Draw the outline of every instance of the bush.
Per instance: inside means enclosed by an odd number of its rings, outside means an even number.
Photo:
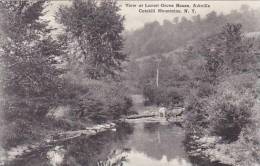
[[[17,97],[10,97],[6,98],[2,108],[3,112],[1,114],[3,121],[2,141],[2,145],[6,148],[20,144],[25,143],[31,140],[35,140],[41,137],[44,132],[39,132],[39,128],[41,131],[41,126],[46,115],[48,111],[55,103],[55,101],[51,101],[47,98],[34,98],[32,99],[28,98],[24,98],[16,96]]]
[[[145,87],[144,85],[143,91],[143,95],[145,98],[145,105],[147,105],[155,103],[156,94],[155,89],[156,88],[151,85],[146,85]]]
[[[190,100],[186,101],[187,123],[189,124],[189,128],[199,128],[200,132],[206,133],[210,135],[214,135],[221,136],[224,141],[231,142],[236,141],[242,130],[244,128],[251,123],[251,119],[255,100],[255,93],[253,88],[255,81],[254,75],[250,74],[239,74],[228,77],[223,77],[217,85],[213,85],[206,82],[203,82],[198,85],[197,89],[193,90],[194,94],[190,93]]]
[[[130,107],[132,106],[132,102],[131,98],[127,94],[127,89],[122,84],[118,83],[108,83],[100,81],[86,80],[81,86],[87,87],[87,93],[83,94],[78,94],[77,99],[73,104],[71,114],[73,117],[82,118],[88,118],[94,121],[99,123],[120,118],[123,115],[127,115],[130,111]]]
[[[54,129],[63,130],[70,130],[83,129],[86,123],[98,122],[99,123],[120,118],[122,115],[126,115],[130,112],[130,108],[132,105],[132,100],[127,94],[127,89],[119,83],[107,83],[100,81],[85,81],[84,84],[74,83],[65,79],[60,82],[60,87],[56,95],[50,98],[33,98],[33,100],[17,97],[7,98],[3,106],[3,114],[4,122],[2,122],[4,127],[2,131],[3,133],[2,141],[4,147],[8,148],[20,144],[27,143],[33,140],[37,140],[45,136],[44,130],[53,131]],[[58,106],[68,106],[68,113],[62,117],[58,118],[50,118],[47,114],[56,108]]]
[[[42,137],[44,134],[44,133],[41,129],[41,132],[39,132],[39,127],[41,122],[40,122],[36,120],[31,120],[20,118],[18,116],[18,118],[12,121],[7,121],[5,120],[4,124],[2,127],[2,140],[1,144],[4,148],[8,149],[11,147],[16,146],[20,144],[28,143],[29,141],[33,141],[38,139]]]
[[[199,84],[198,91],[198,97],[203,98],[203,97],[207,97],[211,96],[214,92],[214,85],[213,87],[210,83],[206,82],[203,82]]]
[[[184,104],[184,95],[182,93],[183,90],[180,90],[176,88],[167,88],[166,93],[167,94],[166,99],[166,105],[174,107],[172,106],[183,106]]]
[[[188,100],[186,104],[185,105],[185,117],[186,119],[185,124],[187,133],[196,134],[202,134],[206,132],[208,132],[207,129],[209,126],[209,116],[208,111],[207,109],[209,104],[207,99],[202,99],[196,96],[191,96],[186,100]]]
[[[150,85],[146,85],[143,90],[143,94],[145,98],[147,103],[159,105],[163,105],[171,107],[178,106],[182,106],[184,103],[184,96],[182,93],[183,89],[179,89],[172,87],[164,87],[166,86],[155,87]]]
[[[237,140],[243,128],[244,128],[250,123],[250,119],[252,114],[252,109],[254,105],[254,97],[250,92],[242,94],[233,90],[227,90],[223,93],[217,94],[215,97],[211,98],[211,102],[209,110],[210,112],[210,120],[212,128],[212,133],[222,137],[224,141],[232,142]]]

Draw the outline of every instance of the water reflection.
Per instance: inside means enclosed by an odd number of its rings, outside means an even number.
[[[155,124],[137,124],[135,127],[135,132],[131,135],[129,140],[128,142],[128,146],[132,147],[134,150],[145,153],[148,156],[156,160],[160,160],[165,156],[167,160],[168,161],[169,161],[176,158],[187,158],[186,155],[184,147],[182,142],[185,136],[182,128],[177,127],[173,125],[161,125],[159,123]]]
[[[149,165],[154,166],[192,166],[187,160],[183,158],[177,157],[174,158],[169,160],[166,155],[163,155],[161,159],[156,159],[151,157],[144,153],[137,151],[134,150],[129,153],[128,152],[127,159],[129,160],[122,165],[127,166],[151,166]]]
[[[124,143],[128,140],[129,135],[133,133],[133,127],[126,123],[123,123],[125,124],[121,124],[117,129],[117,132],[108,131],[108,132],[101,133],[95,136],[91,137],[87,139],[83,137],[81,137],[76,140],[71,140],[65,147],[65,148],[67,152],[65,155],[65,159],[62,165],[65,166],[94,166],[101,161],[106,161],[113,158],[117,155],[117,151],[119,148],[122,152],[126,152],[125,151]]]
[[[183,129],[174,125],[162,125],[159,123],[138,123],[133,125],[134,131],[129,137],[129,139],[125,142],[124,146],[132,150],[126,154],[127,161],[122,165],[127,166],[141,166],[145,165],[162,166],[191,166],[191,164],[186,160],[187,158],[182,141],[185,137]]]
[[[22,166],[18,164],[29,166],[96,166],[146,166],[191,166],[187,159],[187,158],[182,141],[184,140],[184,131],[179,127],[172,125],[162,125],[158,123],[142,123],[132,124],[122,123],[117,128],[117,132],[110,131],[98,134],[89,138],[80,137],[48,150],[40,152],[32,157],[29,157],[18,163],[13,163],[13,166]]]

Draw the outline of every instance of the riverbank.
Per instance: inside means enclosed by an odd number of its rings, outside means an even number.
[[[127,88],[119,82],[110,82],[90,80],[76,80],[81,83],[74,82],[68,78],[62,78],[62,82],[60,82],[62,89],[56,92],[56,94],[50,97],[36,97],[16,96],[6,95],[3,102],[1,102],[2,106],[2,112],[0,121],[2,134],[1,137],[1,146],[6,150],[20,145],[29,144],[32,142],[39,142],[44,139],[48,135],[52,135],[56,133],[74,130],[81,130],[94,125],[120,119],[122,116],[130,113],[132,104],[131,98],[127,93]]]
[[[17,166],[24,165],[28,166],[43,165],[49,165],[53,166],[62,165],[71,165],[69,166],[84,165],[94,166],[98,164],[114,164],[118,166],[122,163],[125,165],[133,166],[144,165],[141,163],[145,163],[149,165],[153,165],[164,166],[168,164],[182,166],[191,166],[191,165],[187,158],[182,142],[185,136],[182,128],[173,124],[147,123],[119,123],[116,127],[116,131],[109,130],[104,132],[98,133],[89,137],[81,136],[41,151],[35,152],[33,156],[26,156],[23,160],[15,161],[7,166]]]
[[[246,141],[242,142],[240,140],[231,144],[221,142],[221,137],[202,135],[194,136],[196,135],[191,135],[190,139],[184,141],[186,151],[192,162],[196,159],[196,162],[202,163],[206,161],[211,164],[210,166],[215,166],[214,164],[218,163],[218,166],[247,166],[245,165],[238,165],[238,163],[242,161],[237,159],[239,159],[246,156],[249,158],[253,153],[247,155],[248,147],[241,147],[242,144],[246,146]],[[22,159],[25,159],[33,153],[37,153],[41,151],[46,151],[43,149],[51,149],[55,146],[62,145],[67,142],[72,142],[80,137],[88,138],[89,137],[101,133],[105,131],[115,131],[115,124],[112,123],[108,124],[97,125],[93,125],[88,124],[89,128],[85,125],[88,123],[79,122],[74,126],[74,130],[54,131],[43,139],[43,140],[37,143],[26,144],[9,149],[7,152],[3,153],[5,157],[2,161],[10,162]],[[134,99],[134,106],[133,106],[136,110],[136,115],[129,116],[129,118],[125,117],[118,121],[126,122],[131,124],[149,126],[151,124],[160,124],[163,126],[170,126],[174,128],[174,118],[170,121],[168,121],[164,118],[157,117],[158,112],[159,108],[155,106],[144,107],[140,102],[138,105]],[[185,112],[182,115],[183,120],[187,119]],[[258,155],[259,151],[255,148],[255,155]],[[181,124],[185,125],[186,121],[182,121]],[[148,129],[153,131],[155,126]],[[177,110],[176,114],[180,113]],[[70,121],[71,126],[73,122]],[[204,166],[209,166],[207,164]],[[252,145],[251,148],[254,148]]]
[[[115,124],[111,122],[117,122],[124,115],[133,111],[131,99],[126,96],[118,86],[114,92],[114,89],[108,89],[107,85],[95,82],[90,85],[75,85],[66,90],[70,95],[75,94],[74,98],[63,101],[62,103],[67,103],[57,106],[53,106],[51,109],[47,110],[43,117],[38,119],[34,118],[26,119],[33,127],[21,129],[31,133],[22,133],[27,135],[24,138],[16,134],[14,138],[20,140],[20,142],[16,142],[10,136],[5,139],[14,144],[8,144],[6,143],[1,156],[0,161],[6,161],[19,160],[36,152],[70,140],[75,139],[81,136],[87,137],[109,130],[115,130]],[[82,89],[92,87],[90,96],[88,91],[81,91]],[[7,127],[3,130],[7,132],[11,129]],[[95,105],[99,102],[102,107]],[[10,100],[13,101],[25,101],[23,100]],[[20,130],[20,126],[15,126]],[[87,116],[84,112],[88,112]],[[13,135],[17,133],[9,133]],[[108,96],[113,97],[114,98],[109,98]],[[115,88],[114,86],[110,87],[111,88]],[[80,91],[80,93],[76,92]]]
[[[103,124],[92,126],[94,127],[86,128],[85,130],[69,131],[63,132],[48,136],[40,142],[22,145],[20,145],[16,147],[14,147],[7,151],[2,153],[0,160],[0,165],[5,165],[5,163],[12,162],[12,161],[21,159],[27,157],[25,156],[29,156],[38,151],[41,151],[47,148],[51,148],[52,147],[63,143],[81,136],[88,137],[92,136],[105,131],[110,130],[115,131],[116,129],[116,124],[112,123],[106,123],[108,124]]]

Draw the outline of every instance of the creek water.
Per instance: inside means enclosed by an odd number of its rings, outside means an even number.
[[[83,136],[55,146],[49,149],[43,150],[25,158],[22,160],[12,163],[11,165],[16,166],[26,165],[27,166],[192,166],[188,159],[183,143],[185,136],[182,128],[172,124],[148,123],[123,123],[118,125],[117,130],[104,132],[94,136],[87,138]]]

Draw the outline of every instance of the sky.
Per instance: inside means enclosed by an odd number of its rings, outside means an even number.
[[[141,1],[131,0],[123,1],[118,1],[118,5],[119,5],[121,9],[120,14],[125,15],[125,29],[128,31],[135,30],[143,27],[145,23],[156,21],[162,23],[166,19],[172,21],[174,17],[181,17],[185,16],[187,18],[191,18],[192,16],[200,14],[202,17],[214,10],[218,13],[222,13],[225,14],[229,13],[233,10],[240,10],[241,5],[245,4],[250,6],[250,8],[256,9],[260,9],[260,1],[223,1],[175,1],[169,0],[157,1],[155,0],[151,1],[139,0]],[[182,5],[187,4],[191,5],[196,4],[207,4],[211,6],[208,8],[196,8],[196,14],[189,13],[191,14],[177,13],[140,13],[138,7],[128,7],[125,5],[129,4],[133,5],[133,4],[137,5],[137,6],[141,4],[145,5],[167,4],[176,5],[177,3]],[[58,8],[62,5],[67,5],[71,4],[71,1],[62,0],[64,1],[52,1],[47,10],[48,10],[47,15],[44,17],[51,21],[51,25],[55,27],[60,27],[55,21],[54,15]],[[167,9],[166,7],[162,9]]]

